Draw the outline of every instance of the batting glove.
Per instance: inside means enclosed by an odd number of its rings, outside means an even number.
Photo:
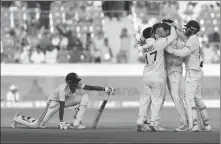
[[[110,87],[105,87],[105,92],[109,94],[110,95],[114,95],[114,93],[115,89]]]
[[[62,129],[68,129],[69,125],[68,123],[64,122],[60,122],[59,124],[59,128]]]

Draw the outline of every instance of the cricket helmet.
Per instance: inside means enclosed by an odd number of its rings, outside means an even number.
[[[196,31],[197,33],[200,29],[200,26],[198,22],[194,20],[190,20],[186,25],[183,25],[187,28],[191,28],[189,29]]]
[[[148,27],[144,29],[143,32],[143,37],[146,39],[151,37],[153,30],[153,28],[152,27]]]
[[[71,73],[67,74],[67,75],[65,79],[67,83],[69,82],[74,83],[78,83],[80,80],[81,82],[81,80],[77,74],[75,73]]]

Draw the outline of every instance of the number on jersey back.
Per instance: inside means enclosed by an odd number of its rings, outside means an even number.
[[[151,64],[155,62],[157,58],[157,51],[154,46],[154,41],[153,40],[149,40],[148,42],[147,40],[147,46],[146,44],[143,48],[143,53],[145,57],[145,61],[146,65],[147,65]]]

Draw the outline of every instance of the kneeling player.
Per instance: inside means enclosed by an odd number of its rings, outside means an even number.
[[[78,105],[78,108],[73,121],[71,124],[71,127],[79,129],[84,129],[86,128],[82,123],[83,116],[86,110],[89,100],[89,99],[88,95],[83,91],[86,90],[104,91],[109,94],[113,95],[115,89],[109,87],[105,87],[93,86],[85,85],[80,82],[81,80],[76,73],[69,73],[66,77],[66,82],[62,84],[55,89],[50,97],[49,96],[48,102],[46,107],[47,111],[45,111],[45,116],[38,121],[30,117],[27,117],[16,114],[12,122],[12,126],[14,129],[18,123],[30,127],[35,128],[39,127],[41,128],[45,128],[46,126],[45,125],[54,114],[59,111],[59,115],[60,121],[59,125],[60,129],[63,129],[68,127],[69,125],[63,121],[64,109],[64,108],[71,107]]]

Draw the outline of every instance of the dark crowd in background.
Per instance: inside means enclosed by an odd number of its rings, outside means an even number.
[[[52,2],[46,1],[35,1],[31,2],[19,1],[8,2],[4,1],[1,8],[1,63],[49,63],[53,64],[58,63],[139,63],[143,61],[140,55],[136,50],[138,49],[137,40],[139,39],[143,26],[156,22],[169,15],[176,19],[179,24],[182,19],[177,12],[180,8],[177,2],[155,2],[109,1],[100,2],[96,1],[56,1]],[[200,43],[204,53],[203,56],[205,63],[220,63],[220,17],[219,2],[215,4],[211,5],[206,4],[201,6],[200,14],[197,18],[201,25],[201,32],[199,36]],[[128,26],[124,19],[130,19],[134,25],[130,28],[126,27],[116,27],[105,29],[105,25],[114,20],[116,24]],[[188,17],[194,9],[196,3],[188,2],[185,13]],[[117,36],[120,41],[116,41],[120,47],[114,46],[114,42],[110,43]],[[107,30],[117,34],[108,34]],[[131,32],[133,28],[133,33]]]

